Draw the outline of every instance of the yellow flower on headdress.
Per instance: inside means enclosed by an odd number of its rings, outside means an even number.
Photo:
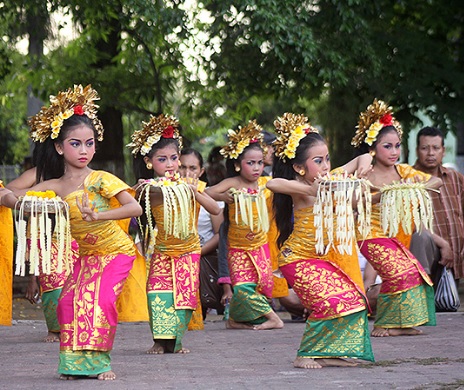
[[[179,148],[182,148],[182,138],[178,130],[179,122],[174,116],[161,114],[155,117],[151,116],[149,122],[142,122],[144,126],[141,130],[136,131],[131,135],[132,142],[126,145],[127,147],[132,148],[132,153],[135,157],[139,152],[143,156],[147,155],[155,144],[162,138],[172,138],[177,140],[179,144]]]
[[[377,121],[370,126],[366,136],[365,143],[369,145],[370,147],[376,140],[379,132],[384,126],[384,125],[378,121]]]
[[[73,115],[86,115],[92,122],[97,132],[97,140],[102,141],[104,131],[101,122],[96,116],[98,107],[94,102],[99,99],[97,92],[89,85],[82,87],[82,85],[75,85],[73,89],[70,88],[66,91],[60,92],[55,96],[50,96],[50,107],[42,107],[39,113],[32,117],[29,121],[29,125],[31,129],[30,136],[34,142],[43,142],[49,137],[56,139],[59,135],[64,120],[68,119]]]
[[[264,150],[266,150],[264,143],[262,131],[262,127],[254,120],[250,120],[247,126],[243,127],[239,126],[237,130],[228,129],[228,136],[229,140],[228,144],[221,149],[220,152],[223,156],[229,159],[236,159],[243,153],[244,149],[248,146],[253,142],[259,142],[260,147]]]
[[[286,158],[291,159],[295,158],[296,152],[300,142],[309,132],[319,132],[310,125],[307,117],[303,115],[298,115],[291,113],[284,113],[283,117],[279,117],[273,122],[276,129],[277,136],[276,140],[273,144],[276,156],[281,159],[285,160]]]
[[[390,107],[383,101],[375,99],[373,103],[369,105],[366,111],[361,113],[360,115],[356,133],[351,142],[354,147],[358,148],[363,142],[370,146],[372,146],[377,139],[379,131],[388,126],[393,126],[396,128],[400,141],[402,137],[402,129],[400,125],[393,116],[392,107]]]

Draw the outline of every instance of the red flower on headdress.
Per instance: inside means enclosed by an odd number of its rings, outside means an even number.
[[[80,105],[78,105],[73,108],[74,112],[74,114],[79,115],[84,115],[83,107]]]
[[[174,136],[174,132],[175,130],[173,126],[168,126],[163,130],[162,135],[163,138],[173,138]]]
[[[311,130],[310,127],[304,129],[305,134],[309,134]]]
[[[391,126],[392,124],[392,119],[393,119],[391,114],[386,114],[382,116],[379,121],[384,127],[387,126]]]
[[[250,144],[259,142],[260,141],[256,138],[250,140]]]

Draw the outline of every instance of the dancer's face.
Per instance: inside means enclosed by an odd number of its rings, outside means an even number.
[[[264,168],[263,151],[259,149],[254,148],[248,150],[244,152],[243,157],[240,162],[240,176],[245,180],[249,182],[253,182],[258,180],[262,173]]]
[[[308,155],[305,164],[303,168],[305,172],[304,179],[310,182],[314,181],[315,178],[326,175],[330,170],[331,166],[329,153],[327,145],[322,142],[312,146],[308,151]]]
[[[380,164],[386,166],[391,166],[395,165],[398,161],[401,153],[401,143],[397,133],[391,131],[381,136],[377,143],[375,147],[376,164]]]
[[[150,161],[152,164],[155,177],[161,177],[166,175],[166,173],[173,174],[178,172],[179,166],[179,155],[176,146],[171,144],[164,147],[155,151],[152,157],[145,160],[146,162]]]
[[[61,144],[55,144],[55,148],[59,154],[62,154],[66,163],[79,168],[87,166],[92,160],[95,153],[95,146],[94,131],[87,126],[82,124],[70,129],[67,133],[66,137]]]

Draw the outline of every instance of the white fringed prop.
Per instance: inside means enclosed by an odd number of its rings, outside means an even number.
[[[244,188],[242,189],[230,189],[235,203],[235,220],[236,224],[239,224],[239,220],[247,226],[249,226],[251,231],[254,231],[255,225],[258,231],[263,231],[267,233],[269,230],[269,219],[265,195],[264,192],[264,187],[261,187],[257,190],[253,190]],[[256,222],[253,213],[253,203],[256,203],[257,215],[257,220]]]
[[[187,183],[176,174],[175,176],[168,176],[160,178],[147,180],[142,184],[142,188],[139,195],[139,203],[143,198],[145,201],[145,212],[148,223],[147,227],[149,235],[145,235],[146,239],[149,237],[155,238],[157,234],[157,228],[153,224],[150,199],[150,192],[161,192],[163,197],[165,236],[171,235],[177,238],[184,239],[193,233],[196,233],[196,202],[192,190]],[[193,220],[190,215],[190,209],[193,200]],[[140,226],[142,226],[140,218],[138,220]]]
[[[329,175],[328,179],[321,182],[318,188],[316,201],[313,207],[314,217],[314,223],[316,230],[316,252],[320,254],[327,254],[332,245],[340,254],[352,254],[353,243],[356,241],[356,224],[361,238],[366,238],[370,231],[371,205],[371,199],[370,184],[367,180],[358,178],[354,176],[350,177],[345,174],[339,175]],[[353,201],[357,202],[357,222],[355,222],[355,218],[353,210]]]
[[[432,202],[424,182],[413,182],[409,180],[402,182],[396,182],[389,185],[386,185],[381,188],[380,213],[381,223],[384,233],[390,237],[397,236],[399,229],[400,225],[404,232],[409,235],[412,234],[414,229],[421,233],[423,226],[432,232],[433,218]]]
[[[41,272],[47,274],[51,274],[51,265],[52,243],[53,237],[55,234],[57,246],[57,272],[61,273],[64,267],[68,272],[72,261],[71,242],[72,241],[69,221],[69,208],[68,204],[55,195],[54,191],[38,192],[29,191],[25,196],[18,200],[16,207],[19,211],[15,213],[15,221],[17,237],[16,265],[15,272],[16,275],[25,276],[26,270],[27,256],[29,259],[29,273],[37,276]],[[55,214],[55,226],[52,230],[52,220],[49,214]],[[30,242],[30,247],[28,252],[28,237]],[[29,238],[27,233],[29,229]]]

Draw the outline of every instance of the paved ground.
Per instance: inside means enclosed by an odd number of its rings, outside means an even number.
[[[184,345],[193,351],[187,355],[146,355],[145,351],[151,346],[151,338],[147,323],[123,323],[119,325],[113,353],[113,368],[119,378],[113,382],[103,382],[92,379],[73,381],[59,381],[57,372],[58,344],[47,344],[40,341],[46,332],[45,323],[42,319],[40,309],[34,308],[35,312],[21,300],[15,299],[15,319],[12,327],[0,327],[0,389],[116,389],[222,389],[325,389],[413,389],[417,390],[448,389],[464,389],[464,312],[437,314],[438,327],[423,327],[424,335],[414,337],[376,338],[372,340],[376,364],[362,364],[355,368],[326,368],[319,370],[294,369],[292,364],[304,327],[303,323],[286,322],[284,329],[269,331],[226,330],[220,316],[208,316],[204,331],[188,332],[184,339]]]

